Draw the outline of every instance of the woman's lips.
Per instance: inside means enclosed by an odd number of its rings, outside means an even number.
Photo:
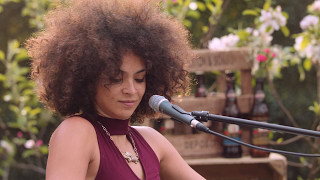
[[[133,107],[135,105],[136,101],[127,100],[125,101],[119,101],[126,106],[131,107]]]

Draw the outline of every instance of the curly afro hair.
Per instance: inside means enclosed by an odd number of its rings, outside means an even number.
[[[178,93],[184,93],[189,91],[189,80],[188,73],[185,69],[186,63],[194,57],[188,40],[189,35],[180,22],[162,12],[160,6],[153,1],[131,0],[78,0],[63,4],[48,13],[45,18],[46,22],[46,28],[29,39],[26,43],[27,50],[32,62],[32,69],[31,78],[36,81],[38,98],[50,109],[63,116],[71,116],[79,113],[96,114],[95,105],[96,83],[102,74],[108,77],[116,77],[119,72],[123,55],[129,50],[144,60],[146,67],[146,91],[141,102],[132,116],[131,122],[142,122],[144,117],[156,114],[148,105],[149,98],[155,94],[164,96],[169,100]]]

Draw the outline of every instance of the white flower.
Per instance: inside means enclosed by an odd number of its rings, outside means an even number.
[[[232,48],[230,47],[235,47],[238,42],[240,38],[236,35],[232,34],[228,34],[230,35],[224,36],[221,38],[222,41],[225,45],[227,47]]]
[[[258,37],[260,33],[258,30],[254,30],[252,34],[254,35],[252,36]]]
[[[250,34],[253,33],[254,29],[250,27],[247,27],[245,30],[246,32]]]
[[[224,48],[226,48],[221,46],[223,46],[221,40],[220,39],[215,37],[216,38],[214,38],[210,41],[209,42],[208,48],[212,50],[219,50]]]
[[[286,18],[282,15],[282,11],[281,6],[277,6],[276,9],[277,10],[273,12],[273,15],[276,20],[280,26],[282,26],[286,25]]]
[[[319,21],[319,17],[313,15],[309,15],[305,17],[304,17],[300,23],[300,25],[301,29],[305,30],[309,28],[310,27],[315,26]]]
[[[295,49],[297,51],[301,51],[301,44],[303,40],[303,36],[299,36],[295,38],[294,50]]]
[[[229,34],[229,35],[221,37],[220,39],[218,38],[214,38],[210,41],[209,42],[209,46],[208,48],[212,50],[224,50],[230,48],[236,47],[237,44],[240,39],[237,35],[231,34]]]
[[[31,139],[29,140],[27,140],[24,145],[24,146],[26,149],[30,149],[34,147],[35,143],[35,141]]]
[[[318,60],[320,59],[320,44],[315,41],[311,41],[304,49],[301,48],[301,44],[303,40],[303,38],[302,36],[298,36],[295,40],[294,49],[295,47],[295,49],[301,57],[306,57],[311,59],[314,63]]]
[[[259,29],[262,32],[267,32],[265,31],[269,28],[272,28],[268,31],[272,34],[274,30],[279,30],[282,25],[283,27],[286,23],[286,18],[282,15],[280,6],[277,6],[275,10],[271,8],[267,11],[263,10],[261,11],[261,15],[259,18],[260,22],[262,23]]]
[[[25,110],[24,108],[21,112],[21,115],[24,116],[27,114],[26,108]]]
[[[15,151],[14,150],[11,144],[10,144],[6,141],[5,140],[1,140],[0,143],[0,147],[4,148],[9,154],[11,154]]]
[[[197,8],[197,3],[196,2],[192,2],[189,4],[189,8],[192,10],[196,10]]]
[[[3,97],[5,98],[3,98],[5,102],[7,102],[11,100],[12,98],[12,96],[8,94]]]
[[[320,0],[318,0],[314,1],[314,2],[310,7],[310,11],[315,12],[320,12]]]

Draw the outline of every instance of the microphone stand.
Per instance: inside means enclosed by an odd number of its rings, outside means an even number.
[[[240,141],[221,134],[211,130],[205,126],[201,123],[198,121],[203,121],[207,122],[209,120],[222,122],[227,123],[242,125],[257,127],[266,129],[282,131],[282,132],[286,132],[294,134],[311,136],[314,137],[320,137],[320,132],[309,130],[298,128],[290,127],[286,126],[260,122],[256,121],[243,119],[218,115],[209,114],[207,111],[194,111],[190,113],[195,118],[197,122],[193,123],[191,120],[191,127],[193,127],[201,131],[215,135],[229,140],[238,144],[264,151],[268,151],[271,152],[284,154],[289,155],[307,157],[320,157],[320,154],[311,154],[292,152],[274,149],[271,149],[257,146]]]
[[[206,121],[208,120],[221,122],[235,124],[249,126],[278,131],[294,134],[300,135],[304,135],[314,137],[320,137],[320,132],[318,131],[309,130],[300,128],[291,127],[282,125],[278,125],[269,123],[255,121],[232,117],[210,114],[206,111],[192,111],[191,114],[192,115],[196,117],[194,118],[200,121]]]

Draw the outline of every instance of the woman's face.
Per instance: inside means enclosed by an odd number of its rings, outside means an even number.
[[[129,119],[139,104],[145,92],[146,86],[146,70],[145,63],[137,56],[130,52],[129,52],[122,58],[122,64],[120,68],[121,73],[111,81],[106,78],[101,77],[97,84],[95,101],[96,99],[96,109],[99,114],[110,118],[121,119]]]

